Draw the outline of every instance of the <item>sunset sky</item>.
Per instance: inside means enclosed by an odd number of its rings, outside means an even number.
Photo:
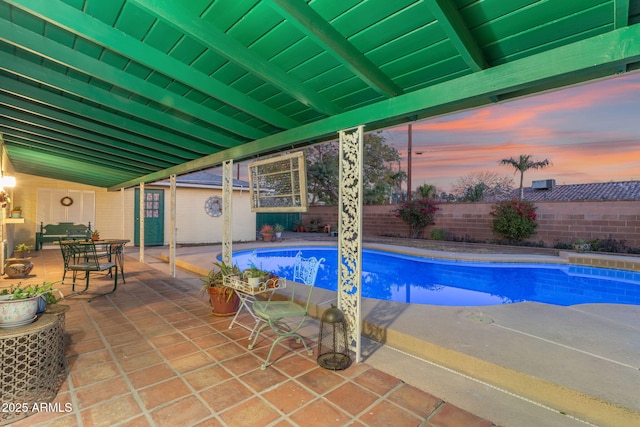
[[[499,165],[501,159],[529,154],[537,161],[547,159],[553,164],[543,169],[526,171],[523,185],[530,186],[532,180],[555,179],[558,184],[572,184],[635,180],[640,180],[640,72],[514,101],[510,101],[444,117],[413,123],[413,151],[412,184],[414,188],[425,183],[435,185],[439,191],[449,191],[458,178],[477,171],[490,171],[513,178],[514,186],[518,185],[519,177],[511,166]],[[407,125],[383,131],[388,143],[396,147],[403,157],[402,169],[407,170]]]

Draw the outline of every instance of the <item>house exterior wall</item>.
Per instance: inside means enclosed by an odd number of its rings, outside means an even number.
[[[535,202],[538,224],[537,233],[527,240],[533,242],[543,242],[546,247],[552,247],[557,243],[572,243],[578,239],[612,239],[625,242],[628,247],[640,248],[640,201],[582,201],[578,202],[554,201],[552,202]],[[436,228],[444,230],[459,238],[467,237],[479,241],[490,241],[497,238],[492,231],[491,203],[445,203],[439,205],[440,209],[435,216],[435,224],[426,228],[424,235],[428,237],[431,229]],[[398,205],[383,205],[379,206],[363,206],[363,235],[408,236],[410,228],[392,212]],[[322,218],[323,223],[337,225],[337,215],[338,211],[336,206],[313,206],[302,217],[303,223],[309,223],[311,218]]]
[[[135,192],[133,188],[122,191],[108,192],[105,188],[96,187],[24,174],[16,174],[17,185],[12,191],[13,205],[21,205],[23,209],[24,224],[3,225],[14,228],[11,233],[13,242],[33,245],[35,241],[35,232],[39,230],[40,224],[36,223],[37,199],[37,188],[95,191],[95,222],[91,224],[93,229],[98,229],[102,237],[113,238],[124,238],[134,241],[134,196]],[[206,188],[192,188],[178,187],[176,215],[177,243],[181,244],[196,243],[217,243],[222,241],[222,217],[211,218],[204,210],[204,203],[207,198],[215,195],[222,197],[221,190]],[[250,241],[256,239],[255,227],[256,215],[250,209],[250,192],[246,191],[234,191],[233,222],[233,239],[237,241]],[[169,188],[161,187],[165,191],[164,208],[164,234],[165,244],[169,244],[170,230],[170,205]],[[8,215],[8,208],[3,213],[5,219]],[[145,188],[161,188],[148,185]]]

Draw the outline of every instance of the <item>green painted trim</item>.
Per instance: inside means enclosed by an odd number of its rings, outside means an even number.
[[[197,147],[205,153],[215,148],[225,148],[237,145],[242,142],[230,138],[217,132],[197,126],[157,110],[98,88],[94,86],[55,72],[49,69],[17,57],[6,52],[0,50],[0,69],[29,79],[42,84],[74,95],[153,123],[159,126],[173,129],[178,132],[211,142],[207,144],[192,140],[190,147]]]
[[[444,0],[427,0],[426,5],[437,20],[455,48],[472,71],[479,71],[488,67],[486,60],[483,53],[470,32],[466,24],[463,20],[458,10],[450,1]]]
[[[200,42],[205,46],[232,62],[237,63],[243,68],[298,100],[299,102],[327,115],[339,114],[343,110],[315,91],[307,88],[302,82],[289,76],[286,72],[255,54],[240,43],[227,36],[220,30],[196,16],[192,15],[181,3],[173,0],[128,0],[134,4],[165,21],[178,30]]]
[[[10,4],[55,25],[65,29],[82,38],[86,39],[181,82],[188,86],[196,87],[203,93],[277,127],[285,129],[299,126],[298,122],[285,115],[265,106],[252,98],[232,88],[205,74],[191,68],[186,64],[176,59],[162,53],[148,46],[136,39],[58,0],[7,0],[6,3]]]
[[[309,37],[313,39],[315,43],[323,47],[339,61],[376,91],[388,97],[401,95],[404,91],[363,54],[339,33],[332,25],[328,23],[320,16],[305,2],[299,2],[287,0],[268,0],[269,5],[284,17],[293,25]]]
[[[34,33],[8,21],[0,19],[0,40],[22,49],[33,52],[56,63],[103,81],[169,108],[176,110],[208,123],[218,128],[225,129],[240,136],[253,139],[265,137],[265,133],[216,111],[185,98],[154,84],[148,82],[98,60],[92,59],[82,53],[66,47],[52,40]]]
[[[150,182],[166,178],[171,174],[182,174],[217,165],[228,159],[237,161],[261,154],[289,148],[310,140],[336,135],[339,130],[352,128],[360,124],[373,124],[373,128],[384,127],[386,122],[402,120],[409,121],[406,117],[422,114],[427,118],[448,105],[455,111],[455,105],[467,104],[478,98],[496,96],[545,84],[556,79],[563,79],[573,75],[578,80],[584,81],[598,69],[615,68],[618,64],[640,61],[640,23],[538,54],[432,86],[410,93],[292,129],[171,168],[119,184],[110,189],[135,186],[142,182]]]

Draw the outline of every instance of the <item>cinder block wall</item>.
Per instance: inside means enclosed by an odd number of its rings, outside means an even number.
[[[536,202],[538,223],[537,234],[528,239],[533,242],[542,241],[546,247],[552,247],[557,243],[571,243],[578,239],[614,239],[620,241],[624,240],[628,247],[640,248],[640,201],[587,201],[583,202]],[[461,203],[449,204],[445,203],[440,205],[435,217],[435,225],[429,227],[424,231],[427,238],[432,227],[445,230],[460,238],[467,236],[474,240],[489,241],[496,238],[491,229],[492,218],[490,214],[492,203]],[[408,236],[409,227],[395,216],[396,205],[384,205],[380,206],[363,206],[363,235]],[[337,225],[338,206],[318,206],[309,208],[309,212],[303,214],[302,219],[307,224],[312,217],[322,218],[323,223]]]

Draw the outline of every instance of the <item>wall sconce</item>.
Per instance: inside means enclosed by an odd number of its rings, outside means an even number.
[[[13,176],[1,176],[0,179],[0,187],[5,188],[11,188],[15,187],[16,183],[16,178]]]

